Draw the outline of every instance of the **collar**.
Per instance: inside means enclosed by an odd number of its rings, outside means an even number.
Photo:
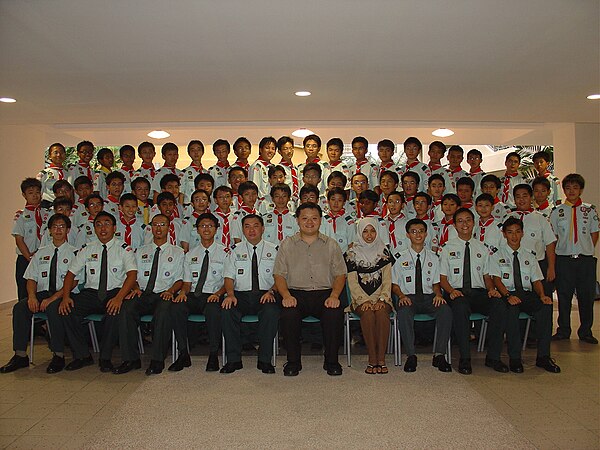
[[[565,200],[564,204],[568,206],[575,207],[579,206],[583,203],[582,202],[581,198],[577,198],[579,199],[574,203],[572,203],[567,200]]]
[[[297,243],[302,241],[303,242],[301,237],[301,233],[298,231],[297,233],[293,235],[290,239],[294,242]],[[328,237],[319,232],[318,235],[317,240],[321,240],[322,242],[326,242],[327,238]]]
[[[470,170],[469,175],[475,175],[479,173],[481,173],[484,171],[480,168],[482,167],[478,167],[475,171],[471,171]]]
[[[289,209],[286,208],[281,211],[279,211],[276,209],[273,210],[273,213],[277,215],[285,215],[289,213]]]
[[[108,174],[112,172],[111,170],[103,166],[100,166],[100,171],[106,174]]]
[[[26,209],[30,211],[34,211],[39,210],[41,209],[40,205],[33,205],[27,204],[26,206],[25,204],[25,209]]]
[[[411,163],[407,163],[407,168],[411,169],[412,168],[419,164],[420,162],[421,161],[417,160]]]
[[[479,226],[484,228],[489,226],[490,225],[494,222],[494,218],[495,217],[491,216],[484,222],[483,223],[480,217],[479,222]]]
[[[286,161],[282,158],[279,164],[286,167],[292,167],[294,166],[292,162],[290,162]]]
[[[152,163],[146,164],[148,163],[142,163],[141,168],[148,170],[149,169],[155,169],[154,165]]]
[[[311,163],[319,163],[321,158],[317,157],[312,160],[308,160],[307,158],[306,163],[306,164]]]
[[[445,216],[441,221],[442,224],[445,225],[450,225],[454,224],[454,222],[453,218],[448,219],[447,220]]]
[[[449,169],[449,171],[453,174],[455,174],[463,170],[461,166],[456,167],[458,168],[453,169]]]
[[[223,217],[229,216],[231,214],[231,210],[228,212],[227,213],[222,211],[218,206],[215,210],[216,213]]]
[[[330,167],[336,167],[341,164],[342,164],[342,160],[338,160],[338,161],[331,162],[331,160],[329,163]]]
[[[549,207],[549,201],[547,200],[542,203],[538,205],[537,210],[543,210]]]
[[[59,170],[61,171],[65,169],[64,168],[63,166],[59,166],[52,163],[49,164],[51,165],[47,166],[52,169]]]
[[[331,211],[330,210],[328,214],[330,218],[336,219],[343,216],[345,213],[345,209],[343,208],[339,210],[338,213],[334,213]]]
[[[134,218],[128,221],[125,218],[122,212],[119,212],[119,217],[122,224],[131,226],[132,225],[136,222],[136,218],[134,215]]]
[[[220,167],[221,168],[229,168],[230,166],[229,161],[221,162],[222,161],[217,161],[216,166]]]
[[[510,172],[505,172],[505,177],[509,178],[516,177],[518,174],[518,172],[514,172],[508,173]]]
[[[268,167],[272,164],[270,162],[266,161],[261,158],[259,158],[255,161],[261,163],[264,167]]]
[[[382,168],[387,169],[391,168],[394,164],[394,162],[392,161],[388,161],[390,162],[382,163],[381,166]]]
[[[193,161],[189,166],[196,170],[196,172],[203,172],[204,169],[203,168],[202,164],[198,165],[196,165]]]
[[[443,166],[439,163],[431,163],[431,161],[428,165],[429,167],[432,171],[438,170]]]

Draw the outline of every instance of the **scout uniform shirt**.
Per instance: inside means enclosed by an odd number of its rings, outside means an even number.
[[[556,249],[556,254],[563,256],[585,255],[590,256],[594,256],[594,247],[590,233],[599,232],[599,220],[596,206],[578,201],[574,207],[567,204],[562,204],[556,207],[552,212],[550,216],[550,220],[555,233],[558,238]],[[572,216],[575,211],[575,217]]]
[[[410,171],[418,174],[420,179],[418,188],[417,192],[427,192],[428,180],[431,175],[431,171],[429,167],[425,164],[417,160],[411,163],[402,165],[399,170],[400,177],[406,173]],[[448,186],[446,186],[446,192],[448,192]]]
[[[150,164],[142,163],[139,169],[135,173],[132,179],[134,180],[139,177],[146,178],[150,183],[150,190],[152,191],[153,182],[155,177],[158,170],[155,167],[153,163]]]
[[[50,287],[51,264],[54,256],[55,250],[57,250],[55,287],[57,292],[62,288],[65,276],[71,263],[75,257],[77,250],[75,247],[65,242],[60,247],[56,247],[51,241],[50,244],[42,247],[34,254],[25,272],[23,277],[37,282],[36,292],[49,291]]]
[[[270,187],[268,175],[268,171],[272,164],[263,160],[259,158],[255,162],[251,164],[248,176],[249,180],[255,183],[258,187],[258,197],[262,198],[266,196],[270,191]]]
[[[217,228],[217,232],[214,239],[222,244],[228,249],[232,243],[230,222],[233,214],[233,212],[225,213],[218,207],[215,210],[214,214],[219,221],[219,227]]]
[[[387,229],[390,249],[393,256],[397,260],[401,253],[407,251],[411,244],[406,232],[406,224],[409,220],[401,213],[397,218],[393,218],[388,215],[384,219]]]
[[[482,194],[481,187],[481,179],[487,174],[482,170],[480,166],[475,172],[469,172],[468,175],[473,181],[474,183],[474,187],[473,198],[476,199],[478,195]]]
[[[468,173],[461,167],[458,167],[454,169],[447,168],[447,173],[450,178],[451,182],[450,186],[446,185],[446,189],[445,189],[444,193],[456,193],[457,183],[461,178],[470,178]]]
[[[197,219],[200,215],[194,211],[191,216],[187,217],[182,220],[182,226],[180,240],[182,242],[187,242],[190,249],[194,248],[199,245],[201,240],[199,235],[197,229],[196,225]]]
[[[499,277],[508,291],[512,292],[516,291],[514,275],[514,250],[504,243],[496,254],[490,256],[489,269],[489,275]],[[522,286],[525,291],[533,291],[532,283],[536,281],[540,281],[544,278],[541,270],[535,255],[522,246],[517,250]]]
[[[195,190],[194,180],[200,173],[209,173],[202,165],[198,166],[193,163],[185,169],[184,168],[180,177],[181,183],[180,191],[184,194],[184,203],[191,203],[191,196]]]
[[[347,180],[346,186],[341,187],[344,189],[350,189],[350,179],[354,172],[351,171],[351,165],[341,160],[334,163],[330,162],[323,162],[323,173],[322,178],[326,187],[328,178],[332,172],[336,171],[340,172],[346,176]]]
[[[208,249],[209,262],[207,275],[205,283],[201,288],[201,292],[205,294],[212,294],[216,292],[223,286],[224,270],[225,263],[229,250],[220,243],[215,241],[207,248],[200,245],[189,251],[185,256],[183,281],[187,283],[191,283],[191,294],[195,291],[200,278],[203,262],[206,255]]]
[[[539,212],[541,214],[549,221],[550,221],[550,215],[555,206],[553,203],[546,200],[546,201],[536,207],[535,210]]]
[[[251,291],[252,287],[252,260],[254,251],[253,245],[245,240],[236,245],[232,246],[230,253],[225,260],[223,277],[234,279],[234,291]],[[268,290],[274,285],[273,269],[278,248],[275,244],[261,240],[256,246],[256,252],[258,264],[259,288],[262,292]]]
[[[118,217],[120,212],[119,207],[120,206],[119,199],[111,195],[107,195],[106,199],[104,201],[103,211],[109,212],[111,214],[115,217]]]
[[[320,165],[322,170],[321,181],[317,187],[320,193],[324,193],[326,189],[327,185],[326,184],[326,180],[324,180],[323,175],[325,172],[325,162],[320,160],[321,159],[317,157],[311,161],[307,161],[311,163],[316,163]],[[307,163],[300,163],[297,167],[299,179],[299,186],[298,193],[304,185],[303,176],[303,170]],[[354,173],[356,172],[352,172],[352,174]]]
[[[300,181],[301,175],[296,166],[292,163],[287,162],[282,159],[278,164],[284,168],[285,172],[285,183],[290,187],[291,191],[291,199],[297,200],[299,196],[300,185]]]
[[[330,212],[323,215],[319,232],[331,238],[337,242],[343,254],[347,251],[350,244],[356,240],[356,224],[355,217],[351,214],[347,214],[343,208],[337,215]]]
[[[502,224],[492,216],[485,220],[480,219],[476,220],[473,234],[473,238],[483,243],[489,250],[491,254],[496,253],[505,240],[501,230]]]
[[[450,241],[458,239],[458,234],[454,225],[453,219],[447,220],[444,218],[438,223],[432,223],[431,244],[431,249],[438,254],[440,251],[443,245]],[[428,236],[430,231],[428,226]]]
[[[139,249],[144,245],[146,233],[146,228],[151,228],[144,224],[143,220],[136,215],[133,221],[128,221],[120,214],[116,214],[117,225],[117,229],[114,236],[135,250]]]
[[[455,193],[455,187],[452,186],[453,180],[449,170],[444,166],[440,164],[436,165],[429,163],[428,166],[430,169],[432,175],[437,174],[441,175],[444,179],[444,191],[442,195],[449,193]],[[427,187],[428,185],[428,179],[427,181]],[[423,191],[426,192],[428,191]]]
[[[239,209],[233,213],[230,217],[230,225],[231,229],[230,234],[232,241],[236,238],[242,240],[244,239],[242,225],[242,220],[246,215],[251,214],[258,214],[255,208],[250,209],[246,205],[241,204]]]
[[[516,206],[514,201],[513,192],[513,188],[517,185],[526,183],[525,179],[518,173],[512,174],[505,174],[501,179],[502,186],[498,195],[501,201],[505,203],[510,207],[513,208]]]
[[[164,166],[156,170],[154,178],[151,182],[151,189],[159,194],[162,190],[160,186],[160,182],[163,176],[169,174],[174,174],[178,176],[181,182],[183,175],[183,171],[174,167],[168,167]]]
[[[183,273],[184,253],[182,248],[173,245],[168,243],[161,244],[158,256],[159,257],[153,293],[161,293],[169,289],[178,281],[183,279]],[[142,247],[136,252],[137,274],[137,281],[142,293],[148,285],[157,248],[159,247],[153,242]]]
[[[121,173],[125,176],[125,180],[123,194],[126,193],[130,193],[131,191],[131,183],[135,178],[136,171],[132,167],[128,168],[123,165],[121,168],[115,170],[116,172],[120,172]]]
[[[74,247],[80,248],[86,244],[90,243],[97,240],[97,236],[95,232],[93,220],[88,216],[88,220],[79,226],[75,240]]]
[[[546,246],[556,241],[556,238],[550,224],[544,216],[536,211],[526,212],[513,211],[508,217],[514,217],[522,220],[524,225],[524,233],[520,246],[530,251],[536,256],[538,261],[544,260],[546,256]]]
[[[69,267],[69,271],[74,274],[79,282],[84,284],[84,288],[97,290],[100,282],[102,256],[103,250],[103,244],[97,240],[82,247],[72,261]],[[113,238],[106,244],[107,252],[107,291],[121,288],[127,276],[127,272],[133,271],[137,270],[134,253],[132,249],[122,242],[117,239]]]
[[[42,199],[52,202],[55,198],[55,195],[52,189],[56,181],[61,180],[66,180],[68,177],[68,173],[66,168],[57,166],[51,164],[45,168],[38,174],[36,178],[42,183]]]
[[[182,230],[183,226],[181,219],[171,219],[168,229],[168,242],[173,245],[180,246],[182,241],[183,234],[184,234]],[[144,244],[148,244],[152,243],[153,239],[152,231],[151,226],[147,226],[145,235]]]
[[[40,207],[28,206],[23,210],[17,211],[14,218],[13,227],[11,232],[12,236],[22,236],[26,245],[30,253],[34,252],[39,248],[42,235],[43,224],[47,221],[49,215],[48,211]],[[17,255],[22,255],[17,246],[16,251]]]
[[[294,216],[288,209],[281,211],[275,210],[264,215],[263,216],[265,230],[263,235],[263,239],[276,245],[279,245],[282,240],[295,234],[299,230],[296,218]]]
[[[219,162],[215,164],[208,169],[208,173],[213,177],[214,181],[214,187],[215,189],[220,186],[229,186],[228,177],[229,169],[230,165],[225,165]]]
[[[354,174],[360,173],[364,174],[367,178],[369,186],[369,189],[373,190],[377,186],[379,185],[378,174],[378,169],[377,165],[373,163],[368,159],[360,162],[356,161],[349,166],[350,174],[348,178],[349,181]]]
[[[79,199],[73,206],[71,214],[69,217],[72,224],[72,228],[77,229],[88,220],[89,214],[83,202],[83,199]]]
[[[400,287],[401,292],[406,295],[415,294],[415,280],[416,272],[417,252],[411,248],[400,253],[394,264],[392,271],[392,282]],[[438,258],[435,253],[424,247],[420,254],[420,258],[422,270],[422,280],[423,294],[429,295],[433,293],[433,285],[440,282],[440,263]]]
[[[48,220],[46,220],[43,225],[42,230],[42,236],[40,244],[40,248],[46,246],[53,244],[52,243],[52,238],[49,231],[48,224]],[[67,236],[67,240],[65,240],[76,248],[75,245],[77,237],[78,229],[74,227],[72,222],[72,225]],[[48,219],[54,214],[49,214],[47,219]]]
[[[508,205],[496,198],[494,202],[493,209],[491,215],[497,219],[501,223],[503,223],[508,215],[510,214],[512,210]]]
[[[448,241],[441,249],[440,254],[440,275],[445,275],[448,279],[449,284],[455,289],[461,290],[463,286],[463,267],[465,251],[465,241],[457,237]],[[469,239],[471,279],[471,287],[476,288],[485,289],[484,274],[488,274],[489,251],[480,241],[473,239]]]
[[[546,172],[542,177],[546,178],[550,184],[550,191],[548,196],[548,200],[551,204],[555,205],[559,204],[562,200],[562,194],[561,183],[559,178],[551,174],[551,172]],[[531,184],[533,188],[533,179],[530,184]],[[536,178],[540,175],[536,174]]]

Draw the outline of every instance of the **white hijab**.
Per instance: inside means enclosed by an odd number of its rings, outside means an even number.
[[[379,235],[381,228],[376,218],[372,217],[366,217],[358,220],[357,225],[357,239],[352,248],[356,256],[356,261],[358,265],[375,265],[381,258],[383,256],[386,245],[381,239]],[[367,243],[362,236],[363,231],[368,225],[372,226],[377,234],[375,240],[371,243]]]

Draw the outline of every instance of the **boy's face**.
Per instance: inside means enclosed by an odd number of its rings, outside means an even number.
[[[518,171],[518,168],[520,164],[520,160],[518,157],[514,156],[510,156],[510,157],[506,159],[505,164],[506,168],[509,173],[514,173]]]
[[[378,147],[378,155],[381,160],[382,163],[386,163],[391,161],[394,153],[394,149],[390,147],[385,147],[381,146],[383,147]]]
[[[228,178],[231,187],[234,192],[237,193],[240,184],[248,180],[246,178],[244,174],[244,173],[239,170],[235,170],[237,171],[230,171]]]
[[[96,216],[97,214],[103,210],[104,202],[100,199],[94,198],[89,201],[89,202],[86,209],[92,218]]]
[[[415,195],[417,191],[418,187],[417,181],[412,177],[410,176],[406,176],[402,181],[402,188],[406,195],[410,197]]]
[[[192,200],[192,204],[195,212],[201,213],[206,211],[209,207],[210,204],[209,199],[206,194],[202,193],[198,193],[193,196]]]
[[[115,178],[111,180],[112,181],[108,184],[107,189],[109,194],[117,198],[119,198],[121,195],[124,189],[124,185],[122,181],[122,180]]]
[[[457,203],[453,200],[451,199],[447,199],[442,202],[441,206],[442,210],[446,217],[452,217],[458,208],[458,207]]]
[[[404,147],[404,152],[407,157],[408,161],[414,161],[418,158],[421,148],[420,150],[419,146],[413,143],[411,143],[405,146]]]
[[[369,188],[368,183],[367,177],[363,175],[357,175],[352,178],[351,184],[351,188],[357,195]]]
[[[232,204],[232,194],[226,191],[220,191],[216,194],[215,201],[220,210],[225,212],[229,211],[230,208]]]
[[[172,193],[176,199],[179,197],[180,191],[180,186],[178,182],[174,181],[169,181],[171,182],[166,183],[165,187],[163,191]]]
[[[574,203],[582,196],[583,190],[578,183],[571,182],[564,184],[563,188],[566,198],[570,203]]]
[[[344,150],[337,145],[331,145],[327,147],[327,155],[330,162],[334,162],[339,161],[341,157]]]
[[[286,142],[279,150],[280,155],[281,155],[283,160],[287,161],[291,161],[292,158],[294,153],[294,147],[292,143],[290,142]]]
[[[414,208],[417,214],[417,217],[423,217],[428,212],[429,206],[426,199],[424,197],[420,196],[421,197],[414,197],[413,202]]]
[[[316,159],[320,151],[320,147],[319,145],[315,140],[309,139],[304,146],[304,149],[307,159],[310,160]]]
[[[380,184],[381,191],[387,196],[392,191],[396,190],[398,185],[392,177],[388,175],[385,175],[381,177]]]
[[[362,142],[357,142],[352,145],[352,152],[357,161],[361,161],[365,159],[366,158],[367,148]]]
[[[114,163],[114,156],[112,152],[108,152],[103,155],[103,157],[98,159],[98,162],[103,166],[109,169],[113,167]]]
[[[327,189],[331,190],[332,189],[338,187],[343,189],[346,187],[345,186],[342,179],[340,178],[334,177],[328,182]]]
[[[536,184],[533,188],[533,196],[535,200],[535,201],[538,205],[546,201],[550,193],[546,186],[540,184]]]
[[[430,162],[439,164],[441,160],[444,155],[444,151],[440,148],[436,146],[432,146],[429,150],[428,153],[430,160]]]
[[[135,152],[132,150],[126,150],[122,152],[121,157],[122,162],[125,167],[131,167],[133,164],[135,160]]]
[[[309,185],[311,185],[317,187],[321,180],[320,175],[319,177],[318,171],[314,170],[309,170],[304,174],[303,179],[304,184]]]
[[[76,188],[76,192],[79,198],[83,200],[93,192],[92,186],[87,184],[81,184]]]
[[[119,208],[123,215],[126,219],[131,220],[135,217],[137,210],[137,202],[133,200],[125,200],[119,207]]]
[[[287,207],[289,200],[289,198],[288,193],[282,190],[276,190],[273,195],[272,199],[275,206],[277,210],[281,211],[287,208]]]
[[[154,239],[159,241],[166,238],[168,231],[169,225],[169,221],[163,217],[154,217],[151,221],[150,226],[151,224],[151,231]]]
[[[145,203],[147,200],[149,196],[150,191],[150,187],[145,183],[138,183],[133,190],[133,194],[141,201]]]
[[[224,145],[219,145],[215,147],[213,147],[213,152],[216,157],[218,161],[223,162],[227,161],[229,153],[228,146],[223,144]]]
[[[26,204],[30,205],[34,205],[36,206],[40,204],[41,200],[42,197],[40,188],[36,187],[29,187],[25,189],[25,190],[22,194],[26,201]]]
[[[452,168],[456,168],[460,166],[463,160],[463,154],[459,151],[449,151],[448,154],[449,167]]]
[[[472,169],[476,169],[480,167],[482,160],[482,159],[479,155],[475,153],[471,153],[467,158],[467,162],[471,168]]]
[[[369,199],[364,198],[360,200],[359,201],[359,207],[363,215],[367,215],[371,214],[375,211],[377,204],[377,203]]]
[[[69,206],[65,204],[61,204],[54,208],[54,213],[57,214],[62,214],[68,217],[71,215],[71,208],[69,208]]]
[[[139,153],[140,157],[144,163],[148,164],[152,163],[156,153],[155,149],[151,147],[143,147],[139,149]]]
[[[173,149],[169,150],[168,150],[163,153],[163,158],[165,162],[165,165],[169,167],[175,167],[178,159],[178,150]]]
[[[493,204],[488,201],[484,200],[483,200],[476,202],[476,210],[481,219],[488,219],[491,215],[493,208]]]
[[[77,153],[79,160],[85,163],[89,163],[93,157],[94,155],[94,149],[93,147],[88,145],[83,145]]]
[[[97,236],[100,242],[104,244],[108,243],[113,237],[116,231],[116,227],[111,220],[107,217],[101,217],[99,220],[94,222],[94,229]]]
[[[492,195],[495,198],[497,195],[499,190],[494,182],[489,181],[482,183],[482,192],[485,193]]]
[[[517,210],[521,211],[525,211],[531,208],[532,202],[532,197],[527,190],[523,189],[518,189],[514,194],[514,199]]]
[[[247,160],[251,153],[251,147],[245,142],[239,142],[238,145],[234,147],[234,152],[238,159],[245,161]]]
[[[265,161],[270,162],[275,155],[276,151],[276,146],[273,142],[269,142],[259,149],[259,154],[261,158]]]
[[[445,190],[445,188],[444,183],[440,180],[433,180],[429,185],[428,193],[435,199],[438,199],[442,197]]]
[[[329,198],[328,203],[330,211],[334,213],[338,213],[341,209],[343,209],[345,203],[344,196],[340,194],[334,194]]]
[[[241,194],[243,201],[244,204],[249,207],[254,207],[254,205],[258,197],[258,192],[252,189],[248,189],[242,194]]]
[[[285,182],[285,173],[278,170],[273,173],[273,175],[269,178],[269,182],[270,186],[274,186],[276,184],[284,184]]]
[[[472,198],[473,191],[469,186],[465,185],[458,185],[457,188],[457,193],[462,203],[469,202],[473,199]]]
[[[66,158],[66,153],[64,149],[60,146],[52,146],[49,150],[49,158],[53,165],[62,166]]]
[[[56,188],[55,195],[57,197],[66,197],[73,201],[74,200],[73,195],[73,190],[68,186],[64,186],[57,189]]]
[[[203,241],[209,242],[213,240],[216,234],[217,230],[213,221],[209,219],[202,219],[198,225],[197,231]]]
[[[524,234],[523,228],[516,224],[507,226],[505,231],[502,232],[507,241],[508,245],[512,248],[519,248],[521,240]]]
[[[402,201],[401,197],[398,195],[393,195],[389,197],[388,197],[386,205],[387,205],[388,213],[394,217],[400,214],[402,209],[403,204]]]
[[[200,189],[205,191],[209,193],[209,195],[211,194],[213,189],[213,184],[209,181],[211,180],[200,180],[197,184],[196,189]]]
[[[62,242],[66,240],[68,233],[70,229],[66,225],[65,220],[55,220],[51,228],[49,228],[50,236],[57,241]]]
[[[199,163],[204,153],[204,151],[203,147],[196,143],[193,144],[188,147],[188,154],[193,162]]]
[[[167,217],[171,217],[175,207],[175,202],[169,199],[165,200],[162,200],[158,205],[158,207],[161,213]]]
[[[474,220],[472,216],[467,212],[462,212],[456,216],[455,227],[460,238],[464,240],[468,240],[472,237],[474,225]]]
[[[318,202],[318,198],[316,194],[312,192],[308,192],[310,193],[304,193],[301,197],[300,199],[301,203],[312,203],[316,204]]]
[[[419,245],[423,244],[427,235],[427,228],[421,224],[410,225],[407,235],[412,245]]]
[[[547,170],[548,166],[548,162],[543,158],[539,157],[535,159],[533,163],[534,167],[539,174],[545,174]]]

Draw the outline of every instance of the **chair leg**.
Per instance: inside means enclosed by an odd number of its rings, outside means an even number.
[[[142,356],[144,353],[144,349],[143,340],[140,327],[138,325],[138,342],[139,352]]]
[[[401,338],[400,331],[396,322],[396,331],[395,329],[397,346],[396,349],[398,366],[402,366],[401,353]]]
[[[394,365],[397,366],[399,365],[398,357],[398,353],[397,349],[398,345],[398,337],[396,332],[397,328],[397,318],[395,313],[392,318],[391,325],[393,329],[392,335],[393,339],[393,345],[394,361]]]
[[[226,357],[225,340],[224,335],[222,335],[222,357],[223,365],[227,364],[226,363]]]
[[[345,313],[345,324],[344,345],[345,349],[347,358],[347,366],[351,368],[351,353],[350,346],[351,348],[350,327],[350,320],[349,313]]]
[[[99,353],[99,345],[95,328],[95,325],[93,321],[88,321],[88,328],[92,344],[92,348],[95,353]]]
[[[527,318],[526,328],[524,338],[522,347],[522,351],[525,351],[528,337],[531,321],[531,317]]]
[[[30,342],[29,357],[30,363],[32,363],[33,365],[34,345],[34,331],[35,317],[33,314],[31,319],[30,334]]]
[[[477,351],[482,353],[484,349],[488,323],[487,320],[483,319],[482,322],[478,344]]]
[[[172,363],[176,363],[175,362],[178,356],[178,351],[177,344],[174,331],[172,331]]]
[[[272,364],[275,368],[276,364],[276,356],[278,344],[278,331],[274,337],[273,344]]]
[[[437,323],[434,330],[433,348],[433,354],[435,351],[437,340]]]

